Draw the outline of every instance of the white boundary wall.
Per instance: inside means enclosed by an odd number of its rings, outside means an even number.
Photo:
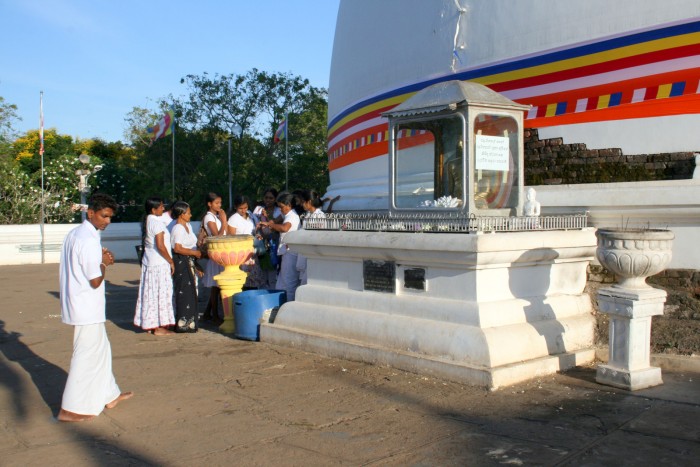
[[[700,178],[686,180],[643,182],[542,186],[534,186],[537,192],[537,200],[542,204],[542,215],[588,211],[589,217],[589,226],[622,228],[627,227],[670,228],[675,234],[673,257],[668,269],[689,269],[700,270],[700,200]]]
[[[670,228],[675,234],[673,257],[669,269],[700,269],[700,177],[688,180],[544,186],[534,186],[544,215],[587,211],[590,217],[589,225],[595,227],[631,227]],[[39,224],[26,225],[0,225],[0,265],[41,263],[41,233]],[[140,223],[116,223],[109,226],[102,234],[103,244],[115,253],[117,260],[136,260],[135,246],[140,244]],[[50,225],[45,225],[45,262],[58,263],[62,239],[76,224]],[[195,232],[199,227],[199,222],[192,222]]]
[[[0,225],[0,265],[38,264],[42,263],[41,244],[41,228],[39,224],[30,224],[26,225]],[[114,253],[116,261],[137,260],[136,246],[141,244],[141,232],[140,223],[118,223],[110,224],[102,234],[102,244]],[[44,228],[44,263],[59,263],[61,247],[64,237],[79,224],[46,224]],[[192,227],[196,233],[199,228],[199,222],[192,222]]]

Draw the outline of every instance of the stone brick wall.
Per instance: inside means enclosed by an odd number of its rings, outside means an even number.
[[[668,295],[664,308],[664,315],[652,317],[651,353],[666,353],[686,355],[700,355],[700,271],[675,269],[664,271],[647,279],[648,284],[666,290]],[[598,312],[597,301],[597,290],[615,282],[615,275],[598,265],[590,265],[588,272],[588,281],[586,290],[590,295],[596,311],[596,334],[597,344],[604,345],[608,343],[608,316]]]
[[[695,167],[695,157],[693,152],[658,154],[624,155],[620,148],[598,149],[588,149],[585,144],[577,143],[565,144],[562,138],[540,140],[537,129],[526,129],[524,133],[525,141],[524,161],[525,167],[525,185],[600,183],[686,179],[692,178]],[[668,270],[647,279],[649,284],[667,291],[668,295],[664,308],[664,315],[653,317],[651,341],[652,353],[668,353],[686,355],[700,355],[700,271],[690,270]],[[588,272],[587,291],[591,296],[596,312],[596,337],[598,345],[606,345],[608,341],[608,315],[598,313],[597,300],[597,289],[615,283],[615,276],[601,266],[591,265]]]
[[[525,185],[600,183],[686,179],[692,178],[695,162],[694,152],[657,154],[624,155],[620,148],[600,149],[587,149],[586,145],[581,143],[565,144],[562,138],[539,140],[538,129],[525,129],[524,134],[525,146],[524,151]]]

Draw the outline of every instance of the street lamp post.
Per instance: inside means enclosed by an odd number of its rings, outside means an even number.
[[[231,141],[232,137],[230,135],[227,140],[228,146],[228,193],[229,209],[233,209],[232,196],[232,172],[231,149]]]
[[[97,165],[90,169],[79,169],[74,172],[79,178],[79,184],[78,186],[80,194],[81,214],[81,221],[85,221],[86,217],[85,205],[87,204],[87,195],[91,188],[88,184],[88,180],[89,176],[101,170],[103,166]],[[83,164],[88,164],[91,158],[86,154],[81,154],[79,157],[79,161]]]
[[[232,135],[229,135],[227,139],[228,145],[228,189],[229,209],[233,210],[232,191],[232,159],[231,140],[234,138],[233,134],[238,134],[239,138],[242,138],[242,127],[236,123],[231,127]]]

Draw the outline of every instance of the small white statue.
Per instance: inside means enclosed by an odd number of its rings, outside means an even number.
[[[523,211],[525,216],[532,217],[540,216],[541,204],[535,199],[536,195],[536,190],[531,187],[527,189],[526,200],[523,207]]]

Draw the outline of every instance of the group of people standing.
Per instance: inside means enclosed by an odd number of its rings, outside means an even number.
[[[220,291],[214,278],[223,268],[211,260],[202,268],[197,260],[203,256],[197,245],[198,236],[190,224],[192,214],[189,204],[177,200],[167,212],[161,197],[151,197],[145,201],[145,216],[142,226],[142,270],[134,320],[134,324],[155,335],[167,335],[176,332],[196,332],[199,326],[199,316],[197,308],[197,285],[200,278],[203,287],[210,288],[209,300],[201,319],[220,323],[219,309]],[[248,275],[243,289],[272,289],[285,290],[288,301],[294,300],[296,288],[306,282],[306,259],[289,248],[284,241],[286,234],[303,227],[303,218],[324,217],[322,202],[317,193],[311,190],[278,193],[273,187],[264,192],[262,203],[252,209],[247,196],[236,196],[233,201],[234,207],[228,215],[222,208],[222,197],[212,191],[205,196],[207,211],[202,220],[202,227],[208,236],[214,237],[228,235],[254,235],[257,252],[250,261],[241,267]]]
[[[57,420],[65,422],[78,422],[93,419],[105,409],[112,409],[135,394],[131,391],[121,392],[112,371],[111,346],[105,330],[105,279],[108,267],[114,264],[114,254],[101,245],[100,234],[110,223],[119,206],[110,196],[97,193],[90,198],[84,222],[68,234],[62,246],[59,279],[62,321],[74,327],[72,356],[68,375]],[[218,318],[218,293],[213,277],[220,272],[219,266],[209,261],[204,271],[196,262],[202,255],[197,246],[197,237],[190,224],[192,213],[188,204],[181,201],[173,203],[167,215],[162,198],[152,197],[145,202],[145,216],[142,226],[142,270],[134,321],[136,325],[157,335],[172,334],[173,330],[194,333],[198,327],[197,296],[197,278],[202,277],[203,285],[212,287],[212,297],[207,308],[211,319]],[[303,226],[303,217],[323,217],[321,199],[312,191],[278,194],[273,188],[265,191],[264,202],[251,212],[247,197],[236,197],[235,210],[229,218],[221,209],[221,197],[213,192],[206,197],[208,210],[203,220],[207,235],[213,236],[246,234],[255,236],[262,248],[248,267],[247,289],[258,287],[284,289],[288,300],[293,300],[296,287],[305,282],[305,259],[288,248],[284,241],[284,235]]]

